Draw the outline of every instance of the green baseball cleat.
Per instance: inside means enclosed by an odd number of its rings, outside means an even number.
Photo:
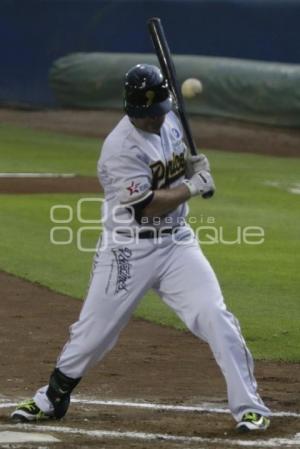
[[[20,403],[10,417],[13,422],[18,423],[24,423],[36,421],[40,421],[53,418],[53,416],[45,413],[38,407],[33,399],[31,399]]]
[[[265,430],[269,427],[270,423],[270,419],[264,416],[254,412],[249,412],[244,414],[240,422],[237,424],[236,429],[240,432],[246,432],[258,430]]]

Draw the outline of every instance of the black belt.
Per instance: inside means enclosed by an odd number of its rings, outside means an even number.
[[[179,230],[180,226],[176,226],[178,227],[168,228],[156,229],[144,231],[138,231],[136,235],[137,236],[141,239],[151,239],[158,238],[165,235],[175,234]],[[118,233],[128,237],[130,237],[131,236],[125,233],[119,232]]]
[[[164,235],[169,235],[177,232],[179,228],[177,227],[175,228],[168,228],[159,230],[159,229],[144,231],[139,232],[138,236],[142,239],[148,239],[157,238]]]

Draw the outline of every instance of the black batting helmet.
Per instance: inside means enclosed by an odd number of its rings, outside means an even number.
[[[125,87],[124,100],[124,109],[127,115],[134,118],[139,118],[159,116],[165,114],[171,110],[172,106],[172,98],[169,89],[167,80],[163,76],[159,68],[153,65],[145,64],[138,64],[130,69],[125,76],[124,89]]]

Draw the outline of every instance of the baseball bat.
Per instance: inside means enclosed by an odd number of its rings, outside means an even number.
[[[187,117],[184,100],[178,83],[176,71],[172,56],[169,47],[164,31],[160,18],[156,17],[153,17],[148,20],[148,28],[156,54],[158,58],[161,69],[164,76],[167,80],[175,102],[175,106],[181,122],[187,144],[192,155],[197,155],[197,150],[192,135],[191,129]],[[213,192],[208,192],[202,197],[207,198],[213,195]]]

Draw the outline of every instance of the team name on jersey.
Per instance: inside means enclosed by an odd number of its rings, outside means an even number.
[[[162,188],[171,184],[175,181],[181,177],[185,175],[186,168],[185,151],[179,154],[174,154],[171,160],[167,161],[167,164],[165,164],[160,160],[153,163],[150,166],[152,173],[153,178],[152,183],[152,189],[155,190],[159,188]]]

